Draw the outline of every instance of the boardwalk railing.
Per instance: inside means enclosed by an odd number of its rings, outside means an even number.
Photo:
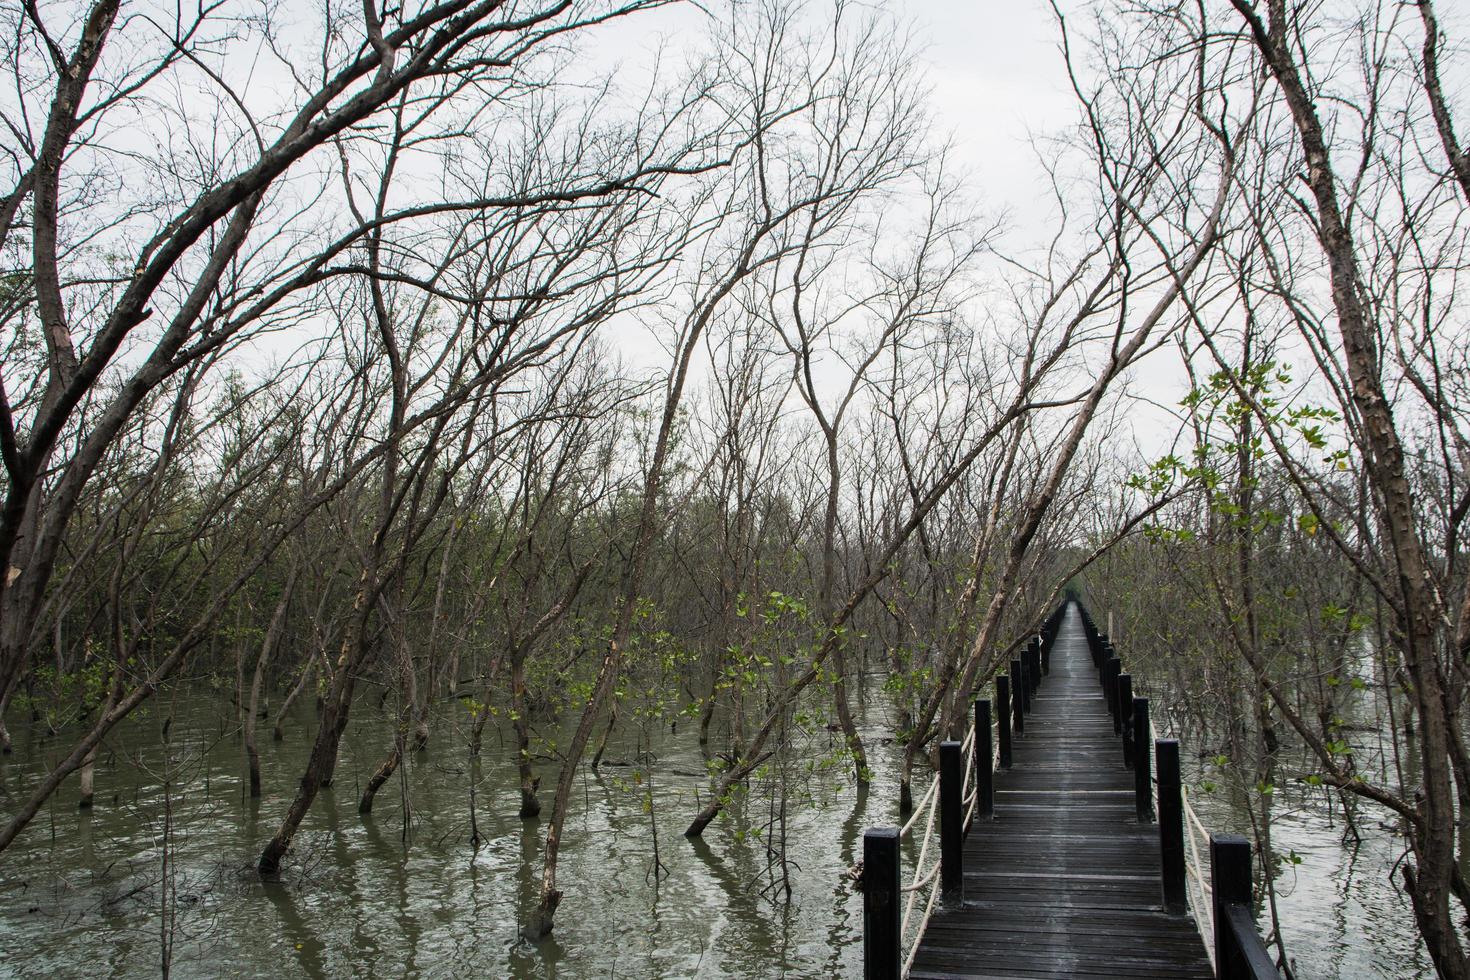
[[[939,745],[939,769],[903,826],[870,828],[864,834],[862,885],[864,896],[864,975],[867,980],[896,980],[909,974],[925,930],[939,900],[963,901],[963,842],[977,816],[990,816],[994,811],[993,778],[995,768],[1011,766],[1011,731],[1024,731],[1024,719],[1043,677],[1050,669],[1050,652],[1066,610],[1065,604],[1049,617],[1040,633],[1029,640],[1018,658],[1011,661],[1011,674],[996,677],[997,710],[993,718],[991,701],[984,699],[974,701],[971,726],[962,742],[946,741]],[[906,885],[902,868],[902,848],[905,838],[918,841],[918,853]]]
[[[941,896],[957,898],[962,890],[963,873],[961,843],[978,810],[983,815],[993,811],[993,772],[995,760],[988,702],[978,702],[974,721],[963,742],[945,741],[940,744],[940,768],[902,828],[872,828],[865,832],[863,868],[865,939],[865,977],[902,977],[909,971],[928,920]],[[905,838],[918,841],[918,854],[907,885],[902,882],[902,843]],[[980,735],[980,753],[976,754],[977,731]]]
[[[1153,744],[1157,770],[1158,802],[1154,814],[1160,826],[1162,894],[1165,910],[1183,914],[1191,906],[1217,980],[1279,980],[1280,975],[1256,927],[1252,910],[1252,869],[1250,844],[1243,836],[1209,832],[1192,807],[1181,778],[1179,741],[1159,738],[1151,722],[1148,699],[1131,697],[1131,677],[1121,672],[1121,661],[1105,633],[1099,632],[1087,611],[1078,603],[1085,634],[1119,734],[1123,735],[1124,764],[1136,768],[1139,817],[1144,819],[1147,755],[1137,743],[1141,735]],[[1210,860],[1208,872],[1201,858],[1202,845]]]

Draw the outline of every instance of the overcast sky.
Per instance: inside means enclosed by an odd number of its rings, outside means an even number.
[[[1029,135],[1054,132],[1075,119],[1075,110],[1059,54],[1057,28],[1048,6],[1040,0],[909,0],[893,7],[912,19],[918,40],[925,45],[939,125],[954,134],[956,155],[973,174],[980,197],[988,207],[1006,206],[1025,219],[1024,206],[1038,197],[1034,155],[1028,141]]]

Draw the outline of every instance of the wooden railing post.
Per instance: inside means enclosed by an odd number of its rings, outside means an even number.
[[[1135,788],[1137,818],[1142,823],[1151,822],[1153,817],[1151,771],[1152,767],[1148,745],[1150,728],[1149,715],[1149,702],[1147,698],[1134,698],[1132,704]]]
[[[992,816],[994,809],[993,781],[994,771],[994,748],[991,717],[991,705],[988,700],[978,699],[974,706],[975,741],[974,748],[974,759],[977,793],[976,813],[981,816]]]
[[[1163,903],[1167,912],[1181,913],[1186,910],[1184,823],[1179,747],[1179,741],[1172,739],[1156,740],[1155,747],[1159,799],[1158,804]]]
[[[1115,735],[1121,735],[1123,740],[1123,749],[1125,765],[1131,766],[1130,731],[1132,696],[1132,679],[1130,674],[1120,673],[1115,682],[1114,727]]]
[[[962,743],[946,739],[939,746],[940,774],[940,785],[939,789],[941,857],[940,878],[941,895],[946,903],[962,900],[963,869],[964,815],[963,784],[964,780]]]
[[[1230,925],[1229,906],[1233,904],[1249,908],[1252,898],[1251,852],[1249,842],[1240,835],[1211,833],[1210,840],[1212,898],[1217,980],[1247,980],[1251,977],[1237,942],[1233,941]]]
[[[1033,687],[1030,658],[1023,649],[1019,661],[1019,670],[1018,674],[1024,713],[1029,714],[1033,708],[1031,703]]]
[[[1121,671],[1121,661],[1114,656],[1104,663],[1103,674],[1103,689],[1106,703],[1115,726],[1115,733],[1119,730],[1116,725],[1117,707],[1116,693],[1117,689],[1116,681]]]
[[[1216,980],[1280,980],[1280,973],[1257,929],[1252,906],[1252,862],[1250,845],[1246,838],[1233,834],[1210,834],[1211,875],[1211,897],[1214,931]]]
[[[1013,731],[1015,735],[1024,735],[1024,729],[1025,699],[1024,694],[1025,685],[1020,659],[1012,659],[1011,664],[1011,677],[1015,680],[1012,692],[1013,712]]]
[[[899,827],[880,827],[865,830],[863,844],[864,980],[901,980],[901,897]]]
[[[1001,768],[1010,768],[1012,764],[1011,721],[1011,704],[1010,681],[1008,675],[998,675],[995,679],[998,735],[999,743],[999,764]]]

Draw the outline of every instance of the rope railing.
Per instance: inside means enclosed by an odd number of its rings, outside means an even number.
[[[1207,869],[1200,856],[1199,841],[1203,842],[1207,852],[1211,837],[1191,805],[1187,788],[1181,787],[1181,799],[1185,816],[1186,862],[1186,880],[1192,883],[1195,895],[1191,897],[1191,904],[1195,911],[1195,919],[1205,945],[1207,955],[1213,968],[1216,960],[1214,944],[1213,898]]]
[[[941,890],[939,886],[942,855],[936,847],[932,861],[928,860],[938,821],[941,774],[936,771],[923,797],[899,832],[900,841],[911,833],[921,818],[924,824],[923,836],[910,882],[899,889],[908,896],[901,918],[902,928],[900,947],[903,952],[901,975],[906,977],[910,973],[920,942],[935,908]],[[976,732],[973,723],[961,744],[961,756],[964,773],[961,797],[972,811],[977,792],[972,789]],[[921,895],[928,890],[922,915],[916,918],[914,914]],[[964,825],[970,824],[968,813]]]
[[[963,825],[967,833],[973,821],[978,803],[979,789],[975,776],[977,768],[975,764],[975,756],[977,733],[976,725],[972,724],[962,745],[962,756],[964,763],[964,777],[961,795],[961,805],[964,810]],[[991,765],[993,770],[995,762],[995,754],[992,747]]]
[[[1207,854],[1211,835],[1193,808],[1187,787],[1180,783],[1179,792],[1183,821],[1185,887],[1188,904],[1194,913],[1194,919],[1212,968],[1215,962],[1212,892],[1209,877],[1209,869],[1201,855],[1201,843]],[[1155,818],[1161,825],[1165,816],[1159,808],[1165,803],[1161,792],[1155,802]],[[1159,741],[1157,730],[1150,719],[1148,732],[1150,745],[1157,745]]]

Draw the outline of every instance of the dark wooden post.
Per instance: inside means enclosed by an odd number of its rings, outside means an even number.
[[[1038,637],[1037,640],[1041,658],[1042,672],[1048,676],[1050,672],[1050,657],[1051,647],[1054,642],[1054,634],[1049,634],[1049,638]]]
[[[1024,725],[1025,702],[1024,694],[1025,684],[1020,660],[1014,658],[1011,662],[1011,676],[1014,680],[1012,695],[1013,707],[1013,731],[1015,735],[1024,735]]]
[[[1041,664],[1041,656],[1039,642],[1033,641],[1030,651],[1030,656],[1032,667],[1032,679],[1033,693],[1039,692],[1042,675]]]
[[[1116,724],[1117,708],[1117,700],[1116,696],[1117,688],[1116,681],[1121,671],[1121,662],[1115,655],[1105,663],[1103,671],[1103,687],[1106,704],[1114,721],[1115,732],[1119,731]]]
[[[998,737],[999,741],[999,764],[1001,768],[1010,768],[1012,764],[1010,679],[1005,675],[999,675],[995,678],[996,692]]]
[[[963,879],[964,806],[963,793],[964,774],[962,744],[957,741],[945,740],[939,746],[940,772],[939,794],[941,859],[940,876],[941,895],[946,903],[961,900]]]
[[[1036,680],[1035,673],[1030,666],[1030,652],[1023,649],[1020,653],[1020,688],[1022,688],[1022,702],[1026,708],[1026,714],[1030,714],[1030,695],[1036,691]]]
[[[1210,834],[1210,848],[1214,939],[1217,979],[1222,980],[1249,980],[1251,975],[1238,944],[1232,940],[1228,910],[1230,905],[1239,905],[1249,909],[1252,899],[1252,877],[1250,845],[1244,837],[1232,834]]]
[[[1131,766],[1130,731],[1132,696],[1132,680],[1130,674],[1120,673],[1115,682],[1114,728],[1115,734],[1123,736],[1123,748],[1125,765]]]
[[[899,827],[880,827],[866,829],[863,842],[864,980],[901,980],[901,900]]]
[[[993,798],[994,748],[991,724],[991,705],[988,700],[978,699],[974,706],[975,741],[974,754],[977,794],[977,814],[981,816],[992,816],[994,808]]]
[[[1148,749],[1150,733],[1149,712],[1149,702],[1147,698],[1134,698],[1132,702],[1135,788],[1137,818],[1141,822],[1152,822],[1153,816],[1151,774],[1151,761]]]
[[[1155,741],[1156,764],[1158,775],[1159,836],[1161,852],[1163,903],[1167,912],[1180,913],[1186,911],[1185,884],[1185,855],[1181,772],[1178,740],[1167,739]]]

